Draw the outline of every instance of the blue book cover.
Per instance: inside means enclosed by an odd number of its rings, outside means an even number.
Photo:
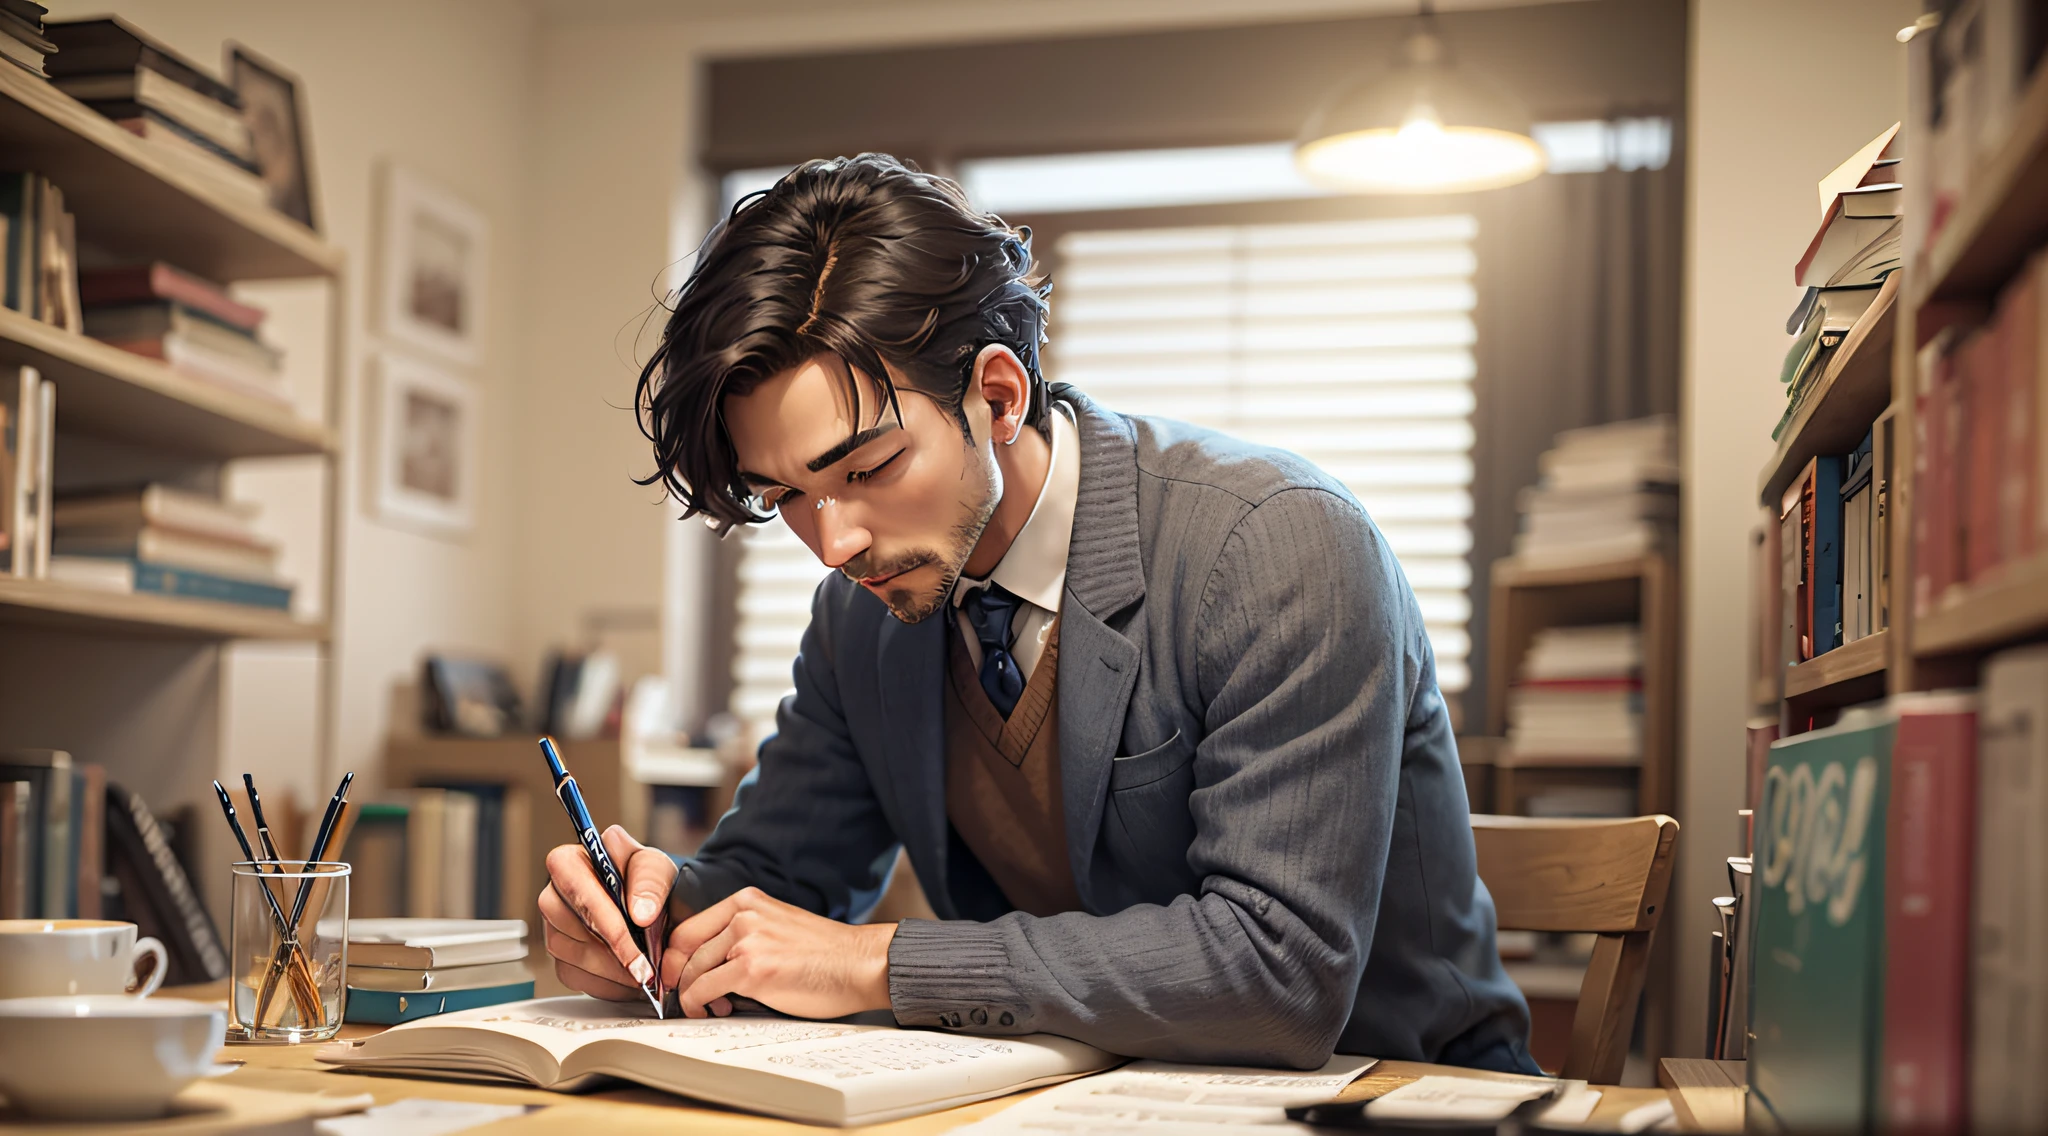
[[[505,985],[458,990],[405,993],[360,989],[352,986],[348,989],[344,1017],[345,1022],[391,1025],[444,1013],[533,999],[535,983],[529,980]]]
[[[135,561],[134,591],[209,600],[288,611],[291,603],[292,588],[233,578],[141,561]]]
[[[1844,458],[1822,457],[1815,461],[1813,540],[1815,559],[1812,586],[1812,624],[1815,656],[1842,645],[1842,548],[1844,529],[1841,491]]]

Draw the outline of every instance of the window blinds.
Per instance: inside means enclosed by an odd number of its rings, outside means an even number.
[[[1344,483],[1366,508],[1399,558],[1419,601],[1436,656],[1440,687],[1450,693],[1468,686],[1471,519],[1475,219],[1467,214],[1366,221],[1075,232],[1057,242],[1050,377],[1076,385],[1113,410],[1179,419],[1301,454]]]
[[[1175,418],[1291,450],[1315,462],[1353,491],[1385,534],[1417,595],[1437,659],[1440,687],[1452,693],[1468,686],[1473,344],[1475,218],[1453,215],[1375,221],[1077,232],[1059,240],[1048,378],[1073,383],[1113,410]],[[743,531],[732,712],[766,736],[778,701],[791,689],[791,665],[808,621],[810,596],[826,570],[783,525],[772,523]]]

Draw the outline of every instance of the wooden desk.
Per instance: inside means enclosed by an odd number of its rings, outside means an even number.
[[[245,1064],[228,1078],[252,1088],[276,1091],[349,1095],[368,1092],[382,1105],[413,1098],[546,1106],[537,1112],[466,1131],[500,1133],[603,1131],[608,1136],[686,1132],[741,1136],[827,1131],[820,1128],[702,1104],[650,1089],[622,1086],[585,1094],[566,1094],[491,1084],[340,1072],[313,1059],[318,1045],[230,1046],[218,1058]],[[1025,1097],[1017,1094],[900,1121],[846,1131],[891,1136],[937,1134],[996,1113]],[[1397,1061],[1382,1061],[1349,1087],[1342,1099],[1369,1099],[1429,1073],[1490,1076],[1476,1071]],[[1669,1097],[1664,1089],[1606,1087],[1593,1120],[1614,1119],[1637,1107]],[[214,999],[224,993],[218,985],[165,991],[175,996]],[[366,1038],[385,1027],[347,1024],[342,1038]]]
[[[1743,1132],[1746,1095],[1746,1064],[1739,1061],[1666,1058],[1659,1062],[1658,1073],[1659,1085],[1671,1092],[1675,1115],[1684,1130],[1713,1133],[1739,1134]]]

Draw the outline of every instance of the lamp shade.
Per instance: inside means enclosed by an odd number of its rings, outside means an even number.
[[[1455,67],[1427,21],[1407,39],[1398,62],[1386,71],[1344,85],[1311,115],[1295,148],[1296,163],[1307,177],[1324,186],[1353,192],[1387,194],[1467,192],[1516,184],[1543,173],[1547,160],[1542,148],[1530,135],[1530,118],[1510,96]]]

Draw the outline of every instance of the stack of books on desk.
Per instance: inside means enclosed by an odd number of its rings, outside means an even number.
[[[155,483],[140,489],[59,499],[53,511],[54,541],[49,576],[66,582],[116,591],[157,593],[289,611],[293,588],[277,577],[278,548],[255,535],[247,506]]]
[[[258,174],[253,138],[243,118],[240,96],[218,78],[117,16],[48,24],[46,32],[58,51],[44,62],[55,86],[144,140],[165,160],[252,204],[268,203],[268,190]]]
[[[1508,699],[1508,751],[1515,764],[1600,765],[1634,765],[1642,761],[1642,654],[1640,628],[1631,624],[1612,625],[1548,628],[1537,632]]]
[[[162,262],[88,270],[79,275],[78,289],[83,311],[83,333],[127,351],[163,361],[178,371],[278,405],[291,405],[282,376],[282,354],[258,336],[266,311],[230,298],[222,287]]]
[[[534,980],[524,961],[527,952],[526,925],[522,920],[392,919],[354,919],[349,926],[346,1021],[389,1025],[443,1013],[530,999],[534,996]]]
[[[1523,519],[1513,545],[1515,561],[1528,567],[1560,567],[1625,559],[1673,547],[1678,516],[1676,431],[1671,418],[1661,416],[1563,431],[1556,436],[1554,446],[1539,457],[1540,483],[1521,492],[1517,503]]]

